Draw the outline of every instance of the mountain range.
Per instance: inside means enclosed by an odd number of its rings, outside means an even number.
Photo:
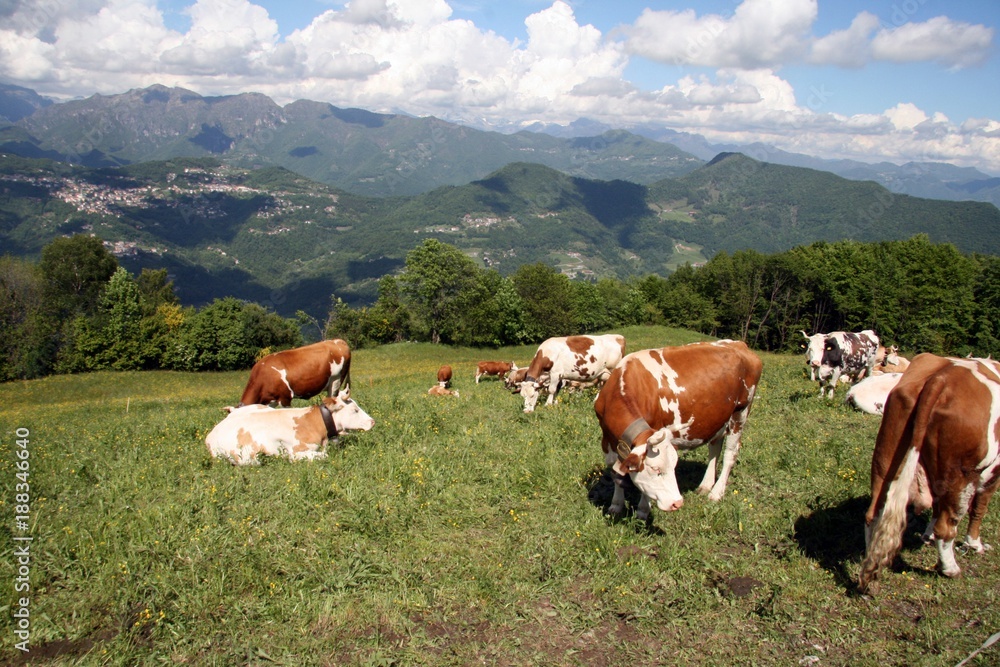
[[[254,301],[289,315],[300,309],[322,318],[333,294],[354,306],[373,302],[379,278],[402,267],[407,253],[427,238],[439,238],[506,276],[525,264],[543,262],[575,277],[666,275],[684,263],[700,264],[718,253],[750,249],[769,254],[818,241],[907,239],[920,232],[968,253],[1000,254],[1000,209],[991,203],[921,198],[891,190],[871,180],[851,180],[809,165],[788,166],[729,151],[704,160],[673,145],[619,129],[563,138],[540,132],[485,132],[435,119],[382,114],[301,100],[282,107],[259,93],[209,98],[182,89],[155,87],[55,104],[26,89],[0,90],[0,105],[10,122],[0,126],[0,245],[3,253],[37,258],[43,246],[58,236],[76,233],[98,234],[128,269],[166,268],[184,304],[198,305],[227,294]],[[929,167],[920,176],[928,184],[953,177],[955,168]],[[965,170],[965,187],[980,193],[991,190],[975,170]],[[604,129],[582,122],[576,131]]]
[[[157,85],[120,94],[55,103],[28,89],[0,84],[0,150],[27,157],[44,157],[89,166],[115,166],[180,157],[214,156],[239,167],[281,166],[309,178],[354,193],[380,197],[419,194],[442,185],[461,185],[485,176],[511,162],[525,161],[543,164],[573,176],[606,180],[620,179],[645,184],[689,173],[722,152],[741,152],[763,162],[827,171],[852,180],[875,181],[894,193],[957,201],[986,201],[1000,207],[1000,179],[974,169],[933,162],[911,162],[903,165],[827,159],[788,152],[763,144],[713,144],[698,135],[647,124],[623,130],[583,118],[567,126],[539,124],[490,132],[437,119],[340,108],[324,103],[300,100],[281,107],[264,95],[252,93],[207,98],[188,90]]]
[[[586,278],[666,275],[680,264],[703,262],[718,252],[750,249],[770,253],[817,241],[905,239],[923,232],[934,242],[950,242],[963,251],[1000,255],[1000,210],[990,204],[922,199],[894,194],[873,182],[854,182],[823,171],[758,162],[739,153],[727,153],[687,174],[643,185],[632,181],[587,179],[531,162],[511,163],[479,180],[404,197],[369,197],[340,190],[280,167],[244,168],[213,158],[178,158],[113,167],[80,167],[53,160],[0,155],[0,245],[5,253],[36,258],[44,245],[60,235],[83,233],[99,235],[127,269],[166,268],[183,303],[197,305],[228,294],[257,302],[288,316],[301,309],[323,318],[333,294],[354,306],[373,302],[379,278],[403,267],[407,253],[429,237],[457,246],[484,266],[506,275],[527,263],[544,262],[571,276]]]

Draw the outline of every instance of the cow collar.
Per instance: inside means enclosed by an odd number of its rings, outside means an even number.
[[[641,416],[635,420],[624,430],[617,443],[616,450],[619,461],[625,461],[630,454],[633,447],[634,440],[641,434],[647,430],[652,430],[652,428]]]
[[[326,427],[327,431],[327,439],[338,436],[338,431],[334,422],[332,414],[328,407],[322,403],[319,406],[321,416]]]

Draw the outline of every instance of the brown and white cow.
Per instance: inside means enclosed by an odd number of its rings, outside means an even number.
[[[679,449],[692,449],[708,443],[709,448],[707,468],[698,489],[714,502],[722,499],[740,448],[743,429],[753,402],[762,371],[762,361],[742,342],[718,341],[638,351],[627,355],[613,372],[597,397],[595,411],[602,430],[602,448],[615,476],[615,492],[609,511],[616,515],[623,511],[625,498],[622,486],[627,475],[643,495],[636,516],[644,520],[648,517],[651,499],[663,511],[677,510],[684,504],[675,475]],[[718,481],[715,476],[720,454],[722,458]]]
[[[872,372],[873,374],[886,373],[904,373],[910,364],[909,360],[898,353],[898,349],[895,345],[888,348],[879,348],[884,350],[884,354],[878,359],[875,367]]]
[[[450,387],[453,374],[452,369],[450,365],[445,365],[438,369],[437,375],[438,385],[443,388],[447,388]]]
[[[266,355],[254,365],[238,406],[244,406],[253,404],[290,406],[293,398],[308,399],[324,391],[331,397],[349,386],[351,353],[349,345],[342,339],[331,339],[289,350],[282,351]]]
[[[447,388],[440,384],[432,386],[428,391],[428,394],[434,396],[453,396],[457,398],[460,397],[459,391]]]
[[[957,525],[968,511],[970,517],[965,544],[979,553],[990,547],[980,540],[980,529],[990,498],[1000,482],[1000,363],[989,359],[945,358],[926,353],[917,356],[889,396],[875,444],[871,468],[871,503],[865,515],[866,554],[859,573],[859,590],[866,591],[882,567],[891,563],[899,549],[906,518],[906,505],[912,498],[912,480],[922,466],[932,500],[932,519],[924,538],[935,542],[938,554],[937,570],[951,578],[961,573],[954,554]]]
[[[617,334],[587,335],[549,338],[539,346],[520,385],[520,393],[524,399],[524,413],[533,412],[537,402],[543,374],[548,373],[546,406],[553,404],[562,380],[593,381],[602,385],[621,360],[625,349],[625,338]]]
[[[879,339],[873,330],[866,330],[856,333],[838,331],[825,335],[821,363],[818,373],[821,397],[828,394],[829,398],[833,397],[835,389],[842,376],[850,378],[851,382],[856,382],[867,376],[870,376],[875,365],[879,346]]]
[[[502,379],[513,371],[519,370],[514,362],[490,361],[479,361],[477,365],[475,376],[475,381],[478,385],[481,377],[486,376],[496,376]]]
[[[283,456],[293,461],[304,459],[318,459],[326,457],[325,447],[329,440],[346,431],[368,431],[374,426],[374,420],[344,391],[335,396],[325,397],[319,405],[301,408],[276,409],[265,405],[253,404],[232,409],[227,417],[212,429],[205,441],[211,455],[227,459],[235,465],[259,464],[259,455]]]

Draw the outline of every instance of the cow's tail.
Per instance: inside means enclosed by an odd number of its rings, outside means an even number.
[[[888,435],[888,440],[894,444],[895,455],[885,478],[891,480],[886,488],[875,490],[869,515],[878,504],[879,498],[885,495],[881,510],[870,521],[866,527],[866,555],[862,562],[859,577],[859,589],[863,594],[876,578],[880,569],[890,564],[898,552],[907,521],[906,508],[910,498],[910,488],[920,465],[920,453],[937,398],[944,387],[943,383],[930,381],[925,384],[916,405],[916,413],[911,415],[912,425],[899,423],[886,407],[883,424],[888,420],[896,422],[886,434],[881,431],[874,451],[879,452],[883,445],[883,435]],[[901,446],[907,447],[901,458],[897,456]],[[898,397],[890,396],[890,401]]]

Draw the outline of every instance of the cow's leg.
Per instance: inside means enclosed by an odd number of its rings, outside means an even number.
[[[942,574],[948,577],[957,577],[961,571],[954,554],[954,543],[957,533],[957,527],[964,515],[969,501],[968,495],[963,503],[960,497],[964,493],[949,490],[945,495],[935,499],[934,520],[934,534],[938,557],[937,569]]]
[[[557,376],[551,376],[549,381],[548,390],[548,396],[546,401],[546,405],[550,405],[554,404],[556,393],[558,392],[560,384],[560,378]]]
[[[475,383],[478,384],[480,379],[480,373],[477,372],[475,375]]]
[[[708,458],[705,473],[702,480],[696,490],[700,494],[704,495],[709,493],[715,484],[717,463],[720,455],[723,449],[723,444],[720,437],[708,443]]]
[[[649,498],[645,494],[641,494],[641,498],[636,511],[636,517],[644,522],[648,519],[650,512],[650,505]]]
[[[608,512],[613,515],[621,515],[624,510],[625,500],[625,495],[621,480],[615,479],[614,492],[611,504],[608,509]]]
[[[736,423],[731,425],[724,438],[722,449],[722,466],[717,480],[711,488],[708,497],[710,501],[719,501],[724,497],[729,477],[737,459],[741,444],[742,427],[745,422],[747,415],[746,411],[742,411],[732,418]],[[707,477],[707,470],[706,476],[701,485],[711,484],[712,480]],[[714,475],[714,467],[710,470]],[[704,491],[699,487],[700,493]]]
[[[1000,476],[993,483],[975,494],[969,514],[969,524],[964,544],[980,553],[992,548],[989,544],[983,543],[980,538],[980,528],[991,497],[1000,483]]]

